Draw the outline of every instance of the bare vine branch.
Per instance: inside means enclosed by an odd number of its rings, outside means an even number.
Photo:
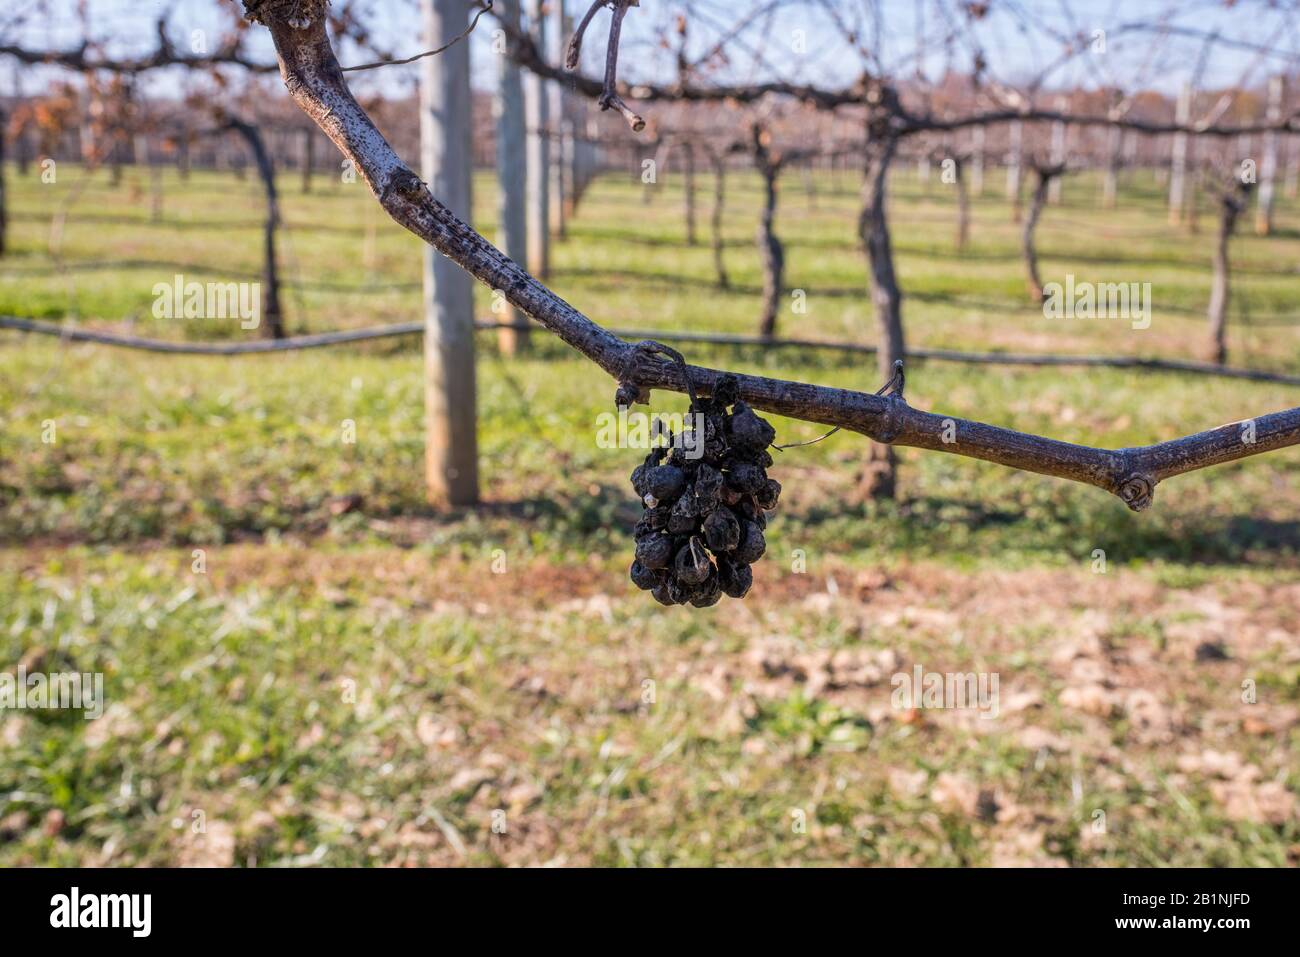
[[[612,109],[619,111],[634,132],[639,132],[645,128],[645,120],[628,106],[618,92],[617,68],[622,21],[629,7],[639,5],[639,0],[594,0],[574,32],[566,48],[565,70],[576,71],[580,60],[582,44],[586,29],[597,11],[604,6],[612,7],[612,17],[607,46],[603,87],[596,101],[602,111]]]

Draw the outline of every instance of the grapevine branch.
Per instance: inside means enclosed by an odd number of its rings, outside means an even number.
[[[774,96],[783,96],[822,110],[863,105],[863,81],[839,89],[777,80],[753,83],[724,83],[708,86],[689,84],[619,83],[608,67],[603,79],[594,78],[568,67],[568,59],[562,68],[548,61],[531,37],[502,20],[499,27],[511,38],[510,54],[518,64],[542,78],[565,83],[566,88],[601,103],[612,94],[625,109],[625,98],[647,103],[714,103],[749,104]],[[1185,133],[1225,138],[1268,132],[1300,133],[1300,109],[1277,119],[1227,124],[1207,119],[1188,122],[1144,120],[1128,115],[1089,114],[1037,107],[1026,101],[1013,107],[977,110],[969,114],[947,118],[907,110],[897,98],[887,108],[889,123],[899,137],[928,132],[953,132],[968,128],[1012,122],[1057,122],[1074,126],[1116,127],[1150,135]],[[617,48],[612,42],[610,51],[616,66]],[[869,86],[881,79],[866,77]],[[620,5],[615,3],[616,20]],[[611,41],[618,39],[612,30]]]
[[[565,68],[570,71],[578,69],[585,32],[595,14],[601,7],[610,6],[613,11],[607,45],[606,64],[602,90],[597,100],[600,110],[616,109],[624,118],[634,132],[639,132],[645,128],[645,120],[628,106],[618,92],[617,69],[622,22],[630,6],[639,6],[639,0],[594,0],[571,37],[566,49]]]
[[[700,394],[711,396],[723,371],[663,361],[659,347],[628,343],[588,318],[527,273],[440,202],[397,155],[350,92],[327,35],[321,0],[315,6],[308,0],[245,0],[246,15],[270,28],[284,83],[291,97],[354,164],[389,215],[558,336],[619,381],[621,395],[638,395],[651,388],[688,392],[685,380]],[[860,433],[878,442],[947,452],[1092,485],[1119,496],[1134,511],[1150,506],[1156,484],[1172,476],[1300,443],[1300,407],[1149,446],[1111,450],[1083,446],[911,408],[899,395],[884,396],[760,376],[737,375],[740,396],[757,409]]]

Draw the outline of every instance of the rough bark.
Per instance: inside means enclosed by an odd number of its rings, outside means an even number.
[[[263,264],[262,313],[264,334],[269,338],[284,339],[285,331],[281,306],[277,246],[277,232],[280,220],[273,162],[258,128],[254,124],[238,119],[229,119],[226,124],[243,138],[253,156],[254,162],[263,185],[267,208],[263,232]]]
[[[889,169],[899,143],[886,123],[869,123],[858,230],[867,257],[870,293],[878,329],[878,372],[883,383],[892,377],[896,362],[902,360],[905,348],[901,311],[902,297],[895,270],[886,206]],[[896,456],[889,444],[872,444],[859,484],[859,493],[868,498],[892,499],[896,492]]]
[[[1213,269],[1211,295],[1208,310],[1210,333],[1209,354],[1211,361],[1221,365],[1227,362],[1227,347],[1226,338],[1228,309],[1230,298],[1230,271],[1229,244],[1239,217],[1246,207],[1247,190],[1243,185],[1236,184],[1223,190],[1219,197],[1219,223],[1212,261]]]
[[[1031,196],[1029,209],[1023,225],[1022,236],[1022,254],[1026,269],[1028,290],[1031,300],[1036,303],[1042,303],[1044,296],[1044,291],[1039,272],[1035,241],[1035,231],[1044,207],[1048,201],[1052,183],[1060,178],[1064,169],[1059,166],[1046,167],[1034,166],[1033,171],[1034,186]]]
[[[711,395],[724,372],[663,361],[649,348],[621,340],[566,303],[484,239],[438,200],[399,158],[349,92],[329,42],[321,12],[304,20],[297,0],[247,0],[254,4],[251,13],[271,29],[287,91],[354,164],[388,215],[493,289],[502,289],[507,298],[619,381],[624,396],[655,388]],[[757,409],[858,432],[877,441],[957,454],[1092,485],[1117,495],[1134,511],[1149,507],[1158,481],[1192,470],[1300,444],[1300,407],[1253,418],[1253,442],[1243,442],[1240,422],[1149,446],[1111,450],[1090,448],[911,408],[901,396],[885,396],[750,375],[736,375],[740,395]]]

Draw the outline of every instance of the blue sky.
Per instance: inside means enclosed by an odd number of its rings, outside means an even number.
[[[1187,0],[1175,6],[1164,0],[991,0],[992,14],[945,46],[942,41],[959,0],[880,0],[879,48],[894,75],[916,73],[918,36],[925,50],[918,63],[931,79],[948,67],[968,70],[976,43],[983,51],[992,77],[1013,83],[1037,74],[1061,55],[1061,36],[1107,31],[1105,51],[1082,56],[1052,75],[1054,82],[1094,86],[1107,81],[1171,91],[1199,71],[1203,87],[1260,82],[1266,74],[1300,64],[1300,16],[1295,0],[1242,0],[1229,7],[1221,0]],[[773,76],[837,86],[849,83],[861,71],[862,61],[818,2],[788,2],[768,19],[749,28],[727,46],[731,62],[724,74],[738,80]],[[149,49],[156,19],[165,10],[171,10],[172,35],[181,41],[193,30],[217,30],[234,0],[88,0],[93,31],[122,51]],[[8,0],[0,17],[0,29],[31,45],[73,46],[82,36],[75,15],[77,0]],[[682,7],[666,0],[644,0],[626,20],[623,62],[627,78],[671,78],[672,58],[658,45],[659,32]],[[369,0],[378,42],[401,56],[419,50],[418,0]],[[692,0],[698,12],[691,20],[691,42],[696,51],[711,45],[739,11],[764,5],[757,0]],[[1126,24],[1157,21],[1172,8],[1177,12],[1167,22],[1176,28],[1219,33],[1223,38],[1279,49],[1278,56],[1218,44],[1203,59],[1204,41],[1196,37],[1123,31]],[[490,36],[494,21],[485,17],[474,39],[475,85],[489,89],[492,82]],[[367,75],[366,83],[394,88],[415,78],[417,66],[389,68]],[[596,71],[608,14],[599,14],[594,24],[588,71]],[[52,11],[17,30],[7,27],[12,16],[44,6]],[[39,85],[43,73],[27,69],[22,79],[29,90]],[[12,89],[14,71],[0,67],[0,89]],[[852,15],[870,6],[855,0],[840,5]],[[269,43],[259,36],[253,48],[270,58]],[[863,20],[868,36],[875,40],[875,26]],[[357,55],[344,50],[341,59],[355,62]],[[159,79],[154,87],[165,90],[169,82]]]

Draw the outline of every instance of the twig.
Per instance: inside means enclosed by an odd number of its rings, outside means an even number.
[[[594,0],[575,30],[566,48],[565,68],[571,71],[577,69],[581,53],[581,48],[586,29],[597,11],[609,4],[610,0]]]
[[[438,55],[457,43],[467,38],[475,29],[481,17],[492,9],[493,0],[474,0],[480,9],[475,15],[466,29],[443,46],[402,59],[394,60],[384,60],[341,68],[343,72],[355,72],[369,70],[389,66],[409,64],[425,58]]]
[[[628,106],[617,92],[617,65],[622,21],[629,6],[635,5],[639,6],[639,0],[612,0],[613,4],[612,18],[606,55],[606,66],[604,78],[604,92],[596,101],[602,110],[613,108],[619,111],[634,132],[639,132],[645,128],[645,120]]]

